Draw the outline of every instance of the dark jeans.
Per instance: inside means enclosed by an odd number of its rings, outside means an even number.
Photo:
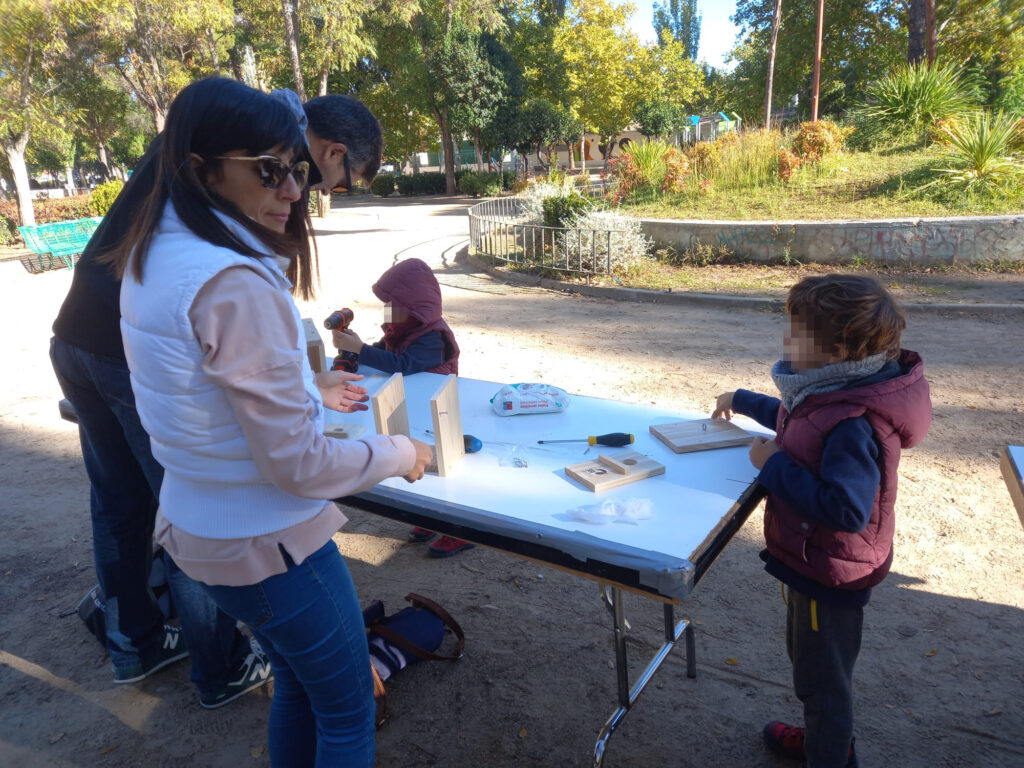
[[[269,657],[274,675],[274,691],[269,724],[269,748],[272,768],[373,768],[375,743],[373,684],[364,622],[352,578],[334,542],[330,541],[298,566],[285,555],[288,570],[251,586],[209,586],[205,587],[222,609],[247,624]]]
[[[863,622],[863,608],[822,603],[789,588],[787,618],[787,651],[793,664],[794,690],[803,704],[806,730],[805,748],[808,768],[843,768],[857,765],[856,758],[850,759],[849,754],[853,736],[852,674],[860,650]]]
[[[118,358],[95,355],[53,337],[50,349],[51,359],[60,387],[77,412],[84,464],[91,484],[91,507],[94,559],[98,580],[106,597],[107,647],[115,669],[127,669],[156,655],[162,640],[163,616],[148,585],[152,556],[152,536],[163,469],[152,455],[149,437],[140,423],[126,363]],[[169,584],[192,661],[192,679],[201,689],[221,686],[245,656],[249,646],[231,618],[218,609],[200,585],[176,569],[168,568]]]

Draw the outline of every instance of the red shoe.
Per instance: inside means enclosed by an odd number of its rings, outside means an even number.
[[[771,751],[786,757],[797,760],[802,760],[806,758],[805,747],[806,728],[793,726],[777,721],[771,721],[763,729],[764,740]],[[848,766],[853,767],[858,765],[853,742],[851,742],[849,754]]]
[[[429,554],[433,557],[444,558],[452,556],[460,552],[475,547],[471,543],[448,536],[443,536],[428,547]]]
[[[436,533],[427,529],[416,526],[411,529],[408,535],[409,540],[414,542],[421,543],[429,541],[435,537]]]

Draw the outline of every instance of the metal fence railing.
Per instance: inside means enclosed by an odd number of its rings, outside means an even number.
[[[619,230],[544,226],[529,222],[523,212],[521,201],[514,197],[504,197],[482,202],[469,209],[471,247],[475,252],[510,264],[586,274],[611,274],[619,241],[626,233]]]

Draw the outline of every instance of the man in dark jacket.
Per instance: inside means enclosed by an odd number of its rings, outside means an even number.
[[[148,585],[152,556],[152,536],[163,470],[152,456],[149,439],[138,418],[120,331],[120,282],[100,257],[126,237],[138,209],[153,186],[160,138],[156,137],[90,241],[76,267],[69,293],[54,323],[51,358],[57,378],[78,419],[84,461],[90,481],[94,558],[98,579],[106,598],[105,624],[115,683],[133,683],[190,654],[192,658],[192,678],[199,690],[200,702],[206,709],[219,707],[269,680],[269,663],[258,647],[250,646],[229,616],[218,610],[199,584],[168,563],[169,583],[182,628],[168,627]],[[290,90],[273,94],[288,104],[306,130],[311,168],[311,183],[328,192],[337,186],[350,187],[353,179],[373,180],[380,162],[381,134],[378,122],[363,105],[347,96],[324,96],[303,105]]]

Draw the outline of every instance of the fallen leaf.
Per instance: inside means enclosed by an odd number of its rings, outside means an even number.
[[[54,744],[60,740],[65,736],[64,732],[59,732],[52,736],[49,740],[49,744]]]
[[[519,738],[525,738],[528,732],[526,728],[522,728],[519,732]]]
[[[739,661],[735,658],[730,657],[725,660],[726,663],[730,665],[738,665]]]
[[[932,649],[925,653],[926,658],[927,657],[931,657],[937,655],[938,651],[937,649]]]
[[[99,751],[99,755],[104,755],[109,753],[115,750],[119,747],[119,744],[116,744],[105,748]]]

